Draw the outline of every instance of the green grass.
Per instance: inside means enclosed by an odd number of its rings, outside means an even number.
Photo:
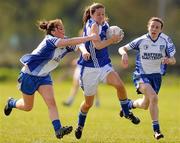
[[[159,103],[160,117],[161,129],[165,136],[165,138],[157,142],[153,137],[149,112],[143,110],[137,109],[133,111],[141,120],[141,123],[138,125],[134,125],[127,120],[119,117],[119,103],[117,99],[115,90],[112,87],[104,85],[100,85],[99,89],[99,93],[101,104],[99,108],[93,107],[88,114],[86,125],[84,129],[82,138],[79,140],[75,139],[74,131],[69,135],[64,137],[61,142],[68,143],[74,143],[78,142],[83,143],[151,143],[155,142],[164,143],[180,143],[180,93],[179,95],[180,89],[179,78],[175,78],[172,80],[166,79],[162,86],[159,96]],[[0,82],[0,143],[55,143],[60,141],[55,138],[53,129],[48,114],[47,108],[42,98],[39,94],[36,94],[35,99],[34,106],[33,110],[29,112],[25,112],[14,109],[11,115],[7,118],[3,113],[3,109],[6,101],[9,96],[17,98],[21,98],[20,92],[17,90],[15,82]],[[55,96],[59,111],[61,121],[63,125],[72,125],[75,129],[77,122],[77,117],[79,109],[80,104],[83,99],[82,92],[80,90],[74,103],[70,108],[62,106],[62,102],[65,100],[68,95],[71,86],[71,82],[64,81],[60,84],[57,80],[54,85],[55,91]],[[131,85],[126,85],[128,92],[129,98],[135,99],[139,96],[136,95],[134,87],[130,84]]]

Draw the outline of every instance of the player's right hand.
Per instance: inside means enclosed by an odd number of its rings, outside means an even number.
[[[128,68],[128,55],[127,54],[123,54],[122,57],[121,64],[123,68]]]
[[[122,42],[122,40],[124,36],[125,35],[117,35],[113,34],[111,38],[114,44],[115,43],[119,43],[121,40]]]

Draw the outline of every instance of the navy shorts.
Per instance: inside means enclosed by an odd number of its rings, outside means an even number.
[[[157,95],[159,91],[161,86],[162,79],[161,74],[157,73],[153,73],[155,74],[146,74],[138,75],[134,74],[133,77],[134,84],[136,87],[138,95],[139,94],[143,94],[138,90],[139,88],[139,84],[142,83],[149,83],[152,87],[156,93]]]
[[[21,72],[18,79],[19,87],[20,90],[24,93],[28,95],[33,95],[35,92],[39,87],[39,86],[44,85],[52,85],[52,81],[50,75],[45,76],[43,77],[33,76],[26,73]]]

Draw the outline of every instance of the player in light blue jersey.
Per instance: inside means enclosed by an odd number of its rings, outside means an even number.
[[[84,45],[90,54],[90,58],[88,60],[84,60],[81,56],[78,62],[78,64],[82,66],[81,67],[80,84],[84,92],[84,94],[85,100],[82,102],[78,118],[78,126],[75,131],[75,135],[77,139],[80,139],[82,135],[82,132],[89,109],[92,107],[94,99],[99,83],[102,82],[106,83],[109,85],[113,86],[117,91],[117,95],[121,106],[126,118],[130,120],[135,124],[137,124],[141,121],[136,117],[134,116],[132,112],[129,111],[128,105],[128,101],[125,88],[124,85],[119,76],[114,70],[111,64],[111,61],[109,57],[107,46],[108,46],[114,43],[121,41],[123,37],[122,35],[113,35],[111,39],[107,39],[106,34],[106,32],[109,26],[105,16],[105,8],[102,4],[98,3],[94,3],[86,9],[84,15],[83,20],[85,25],[84,26],[84,31],[83,35],[85,36],[89,35],[93,33],[94,34],[99,35],[100,39],[101,40],[95,40],[89,41],[84,44],[80,45],[84,48]]]
[[[20,110],[29,111],[33,108],[34,99],[34,95],[37,90],[43,98],[47,106],[49,111],[49,115],[53,125],[55,132],[56,138],[61,139],[65,135],[70,133],[72,130],[72,126],[62,126],[59,118],[58,111],[54,97],[53,84],[50,76],[50,72],[55,69],[58,65],[60,60],[68,53],[77,49],[75,45],[91,40],[95,40],[99,38],[94,34],[84,37],[78,37],[66,39],[64,37],[65,32],[63,24],[60,18],[55,20],[45,21],[39,21],[39,29],[46,32],[46,36],[38,46],[31,54],[27,54],[23,56],[20,60],[24,65],[22,69],[18,80],[19,84],[19,89],[21,90],[23,98],[16,100],[12,98],[9,98],[6,105],[5,104],[4,113],[8,116],[11,112],[13,108],[15,108]],[[86,58],[90,55],[85,48],[79,48],[82,53],[83,57]]]
[[[127,51],[132,49],[137,51],[136,60],[136,66],[135,71],[133,75],[134,84],[135,84],[137,91],[138,94],[144,94],[143,98],[138,99],[134,101],[129,102],[130,104],[129,103],[130,108],[136,108],[149,109],[152,121],[152,125],[154,133],[154,137],[157,139],[163,138],[164,137],[160,130],[159,120],[158,115],[159,115],[158,110],[158,93],[160,89],[161,83],[161,76],[165,74],[167,64],[168,64],[172,65],[176,63],[176,61],[174,57],[175,52],[175,46],[169,36],[168,36],[163,33],[162,34],[163,23],[162,19],[161,19],[157,17],[153,17],[149,19],[147,27],[148,27],[148,33],[134,40],[128,44],[124,46],[119,48],[119,52],[122,56],[122,63],[123,67],[127,68],[128,66],[128,58]],[[123,116],[122,112],[120,116]]]

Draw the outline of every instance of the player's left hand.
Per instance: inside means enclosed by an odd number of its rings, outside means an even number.
[[[169,64],[169,58],[167,57],[163,57],[162,60],[162,64]]]
[[[88,60],[90,59],[90,53],[89,52],[86,52],[82,53],[82,55],[83,59],[87,61]]]
[[[121,64],[123,68],[128,68],[128,55],[127,54],[123,54],[122,57]]]

